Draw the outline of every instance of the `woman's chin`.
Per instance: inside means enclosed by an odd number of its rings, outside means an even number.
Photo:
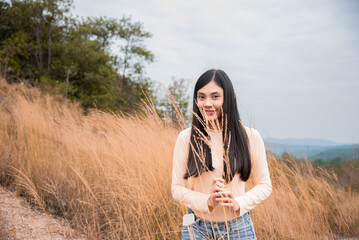
[[[208,121],[214,122],[218,120],[219,119],[215,116],[207,116],[204,118]]]

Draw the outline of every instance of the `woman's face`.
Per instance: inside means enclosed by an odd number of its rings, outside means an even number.
[[[221,109],[223,105],[224,100],[224,96],[223,89],[219,86],[216,84],[214,80],[212,80],[206,85],[197,91],[197,104],[204,117],[208,120],[216,120],[220,118],[221,116]]]

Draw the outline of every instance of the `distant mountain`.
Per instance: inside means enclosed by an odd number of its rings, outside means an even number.
[[[309,159],[313,160],[318,159],[322,159],[327,160],[335,158],[349,159],[353,159],[353,146],[343,145],[342,147],[330,149],[323,152],[322,152],[309,156]],[[358,159],[359,157],[359,145],[355,145],[354,148],[354,158]]]
[[[264,141],[278,144],[289,145],[299,145],[318,146],[330,146],[341,145],[333,141],[320,139],[299,139],[291,138],[283,139],[269,138],[265,138]]]
[[[351,159],[353,156],[353,145],[347,144],[339,144],[332,141],[319,139],[285,139],[265,138],[264,141],[267,149],[273,152],[277,155],[281,155],[285,152],[288,152],[300,159],[306,158],[312,160],[319,159],[319,158],[327,160],[338,157],[344,159]],[[359,158],[359,144],[354,144],[355,150],[354,158]]]

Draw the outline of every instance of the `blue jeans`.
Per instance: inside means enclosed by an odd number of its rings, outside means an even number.
[[[242,216],[226,222],[213,222],[202,219],[195,215],[195,222],[186,226],[182,226],[182,240],[212,239],[216,239],[217,240],[221,239],[226,240],[231,239],[246,239],[255,240],[257,239],[255,233],[253,223],[250,216],[249,211]],[[193,213],[193,211],[188,207],[188,213]]]

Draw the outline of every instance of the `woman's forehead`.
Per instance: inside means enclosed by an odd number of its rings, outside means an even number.
[[[197,94],[199,95],[204,94],[202,95],[207,94],[220,94],[224,91],[220,91],[208,92],[204,92],[206,91],[202,92],[199,90]]]
[[[223,89],[219,86],[213,81],[211,81],[200,89],[199,89],[197,93],[200,94],[210,94],[219,93],[223,93]]]

